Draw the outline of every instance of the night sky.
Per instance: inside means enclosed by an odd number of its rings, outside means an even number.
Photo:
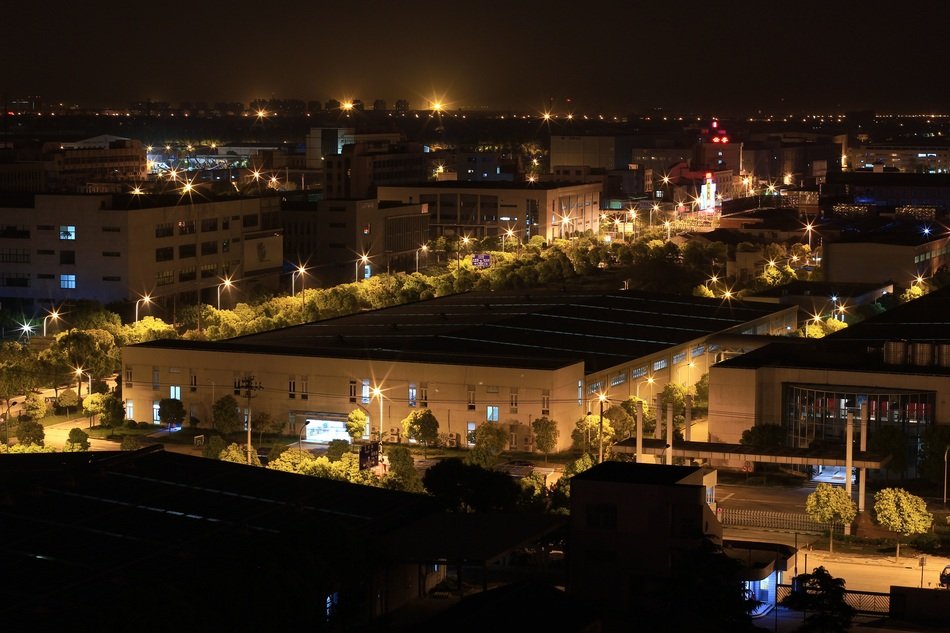
[[[449,107],[482,107],[542,111],[551,97],[562,111],[569,97],[574,111],[646,112],[652,108],[708,113],[815,112],[873,109],[882,112],[950,111],[950,74],[945,33],[950,7],[941,2],[753,2],[523,1],[323,0],[273,2],[219,1],[161,3],[97,1],[93,2],[20,0],[4,8],[0,53],[3,59],[0,89],[8,98],[38,94],[47,102],[65,101],[87,106],[125,107],[132,101],[248,101],[259,98],[361,99],[370,107],[374,99],[407,99],[416,108],[435,96],[444,98]]]

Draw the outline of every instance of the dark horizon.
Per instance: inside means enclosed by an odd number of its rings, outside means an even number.
[[[882,11],[801,2],[765,12],[760,3],[739,2],[722,9],[710,3],[682,2],[672,7],[625,4],[608,9],[558,0],[511,3],[487,0],[472,8],[420,0],[355,8],[343,3],[324,5],[291,0],[275,6],[231,1],[224,12],[217,3],[162,9],[107,0],[92,7],[55,0],[41,5],[20,3],[7,10],[8,33],[0,43],[0,51],[7,62],[0,90],[8,99],[38,94],[47,104],[64,101],[87,107],[125,108],[133,101],[249,102],[257,99],[362,100],[369,109],[374,99],[384,99],[389,107],[402,98],[420,110],[432,99],[443,100],[449,110],[481,108],[542,113],[552,105],[555,112],[699,112],[728,115],[843,112],[861,110],[900,113],[943,112],[950,103],[950,86],[934,77],[934,68],[942,59],[942,21],[934,10],[912,7]]]

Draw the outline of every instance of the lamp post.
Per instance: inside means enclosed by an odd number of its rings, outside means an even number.
[[[650,385],[650,406],[652,406],[653,386],[655,382],[655,378],[651,374],[646,380],[640,381],[637,385],[636,392],[636,396],[639,400],[639,391],[640,385],[645,384],[645,383]]]
[[[48,315],[44,317],[43,322],[43,336],[45,337],[47,334],[47,321],[50,319],[57,321],[59,317],[58,311],[54,308]]]
[[[355,263],[355,281],[359,282],[360,277],[359,272],[359,268],[360,264],[366,265],[370,261],[367,255],[363,254]]]
[[[141,303],[148,304],[152,301],[150,295],[146,294],[136,301],[135,306],[135,322],[139,321],[139,307]]]
[[[686,386],[687,394],[689,394],[692,387],[691,378],[691,369],[695,366],[694,361],[690,360],[687,365],[687,382]]]
[[[668,242],[671,238],[671,224],[672,224],[670,220],[666,220],[664,223],[667,233],[667,240]]]
[[[428,253],[428,249],[427,245],[422,245],[420,248],[416,249],[415,256],[415,272],[419,273],[419,255],[420,251]]]
[[[378,399],[379,403],[379,433],[378,440],[381,446],[382,443],[383,431],[383,400],[382,391],[379,386],[374,386],[372,390],[372,396]]]
[[[598,463],[603,463],[603,422],[604,404],[607,399],[606,394],[600,393],[598,397],[599,401],[599,437],[598,435],[599,444]]]
[[[217,285],[217,310],[221,310],[220,304],[221,292],[222,287],[228,288],[229,290],[232,284],[232,280],[228,277],[225,277],[221,283]]]
[[[304,265],[300,264],[297,269],[292,275],[292,295],[294,295],[294,278],[299,277],[301,281],[301,289],[302,305],[302,309],[305,308],[305,280],[304,276],[307,270]]]
[[[457,243],[457,269],[460,269],[460,256],[461,248],[463,244],[467,246],[470,240],[469,236],[465,236]]]
[[[82,367],[74,368],[77,380],[77,389],[78,395],[81,399],[81,379],[84,374],[88,379],[88,394],[91,395],[92,383],[92,377],[90,373],[84,371]]]

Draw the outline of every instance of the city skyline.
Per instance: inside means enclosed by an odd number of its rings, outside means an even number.
[[[589,10],[567,2],[480,3],[476,9],[419,0],[357,8],[342,4],[322,5],[293,1],[270,7],[232,1],[225,12],[216,4],[167,10],[102,1],[92,8],[59,2],[11,8],[9,24],[17,25],[0,45],[7,67],[0,90],[8,99],[39,94],[46,102],[69,100],[88,107],[124,107],[134,101],[252,101],[256,99],[361,99],[370,108],[374,99],[407,99],[415,109],[437,99],[448,108],[580,111],[648,112],[654,109],[738,113],[814,110],[829,112],[867,109],[897,112],[943,111],[950,100],[950,88],[933,80],[930,60],[939,58],[938,21],[926,7],[884,12],[857,11],[805,1],[766,14],[757,3],[731,4],[725,12],[705,3],[681,3],[675,8],[623,4],[606,10]]]

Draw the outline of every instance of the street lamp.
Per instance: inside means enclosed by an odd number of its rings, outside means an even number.
[[[378,441],[382,444],[383,430],[383,400],[382,391],[379,386],[374,386],[371,392],[373,397],[377,398],[379,402],[379,437]]]
[[[692,386],[691,379],[691,370],[696,364],[691,360],[687,363],[687,383],[686,385],[687,391],[689,394]]]
[[[428,253],[428,249],[427,245],[422,245],[420,248],[416,249],[415,256],[415,270],[418,274],[419,270],[419,255],[420,251]]]
[[[637,384],[636,392],[636,396],[639,400],[639,391],[640,385],[645,384],[645,383],[650,385],[650,403],[652,407],[653,387],[655,382],[655,378],[651,375],[645,380],[641,381]]]
[[[139,321],[139,307],[141,303],[148,304],[152,301],[150,295],[146,294],[136,301],[135,306],[135,322]]]
[[[299,277],[301,281],[302,308],[305,308],[305,280],[304,275],[306,272],[306,268],[303,264],[299,264],[297,268],[292,274],[292,296],[295,296],[294,287],[294,281],[295,277]]]
[[[667,233],[667,240],[668,242],[671,238],[671,224],[672,224],[670,220],[666,220],[664,223]]]
[[[232,281],[230,277],[226,277],[221,281],[223,282],[217,285],[217,308],[220,312],[221,309],[220,304],[221,291],[222,287],[227,288],[229,291],[232,284]]]
[[[56,321],[60,318],[57,309],[53,309],[48,315],[44,317],[43,322],[43,336],[45,337],[47,334],[47,323],[48,319],[53,319],[51,320]]]
[[[812,246],[812,241],[813,223],[809,222],[805,224],[804,229],[806,232],[808,240],[809,251]]]
[[[359,282],[360,278],[359,271],[359,267],[362,263],[364,266],[370,262],[368,255],[363,254],[355,263],[355,281]]]
[[[457,269],[460,269],[460,256],[461,248],[463,244],[467,246],[470,240],[469,236],[465,236],[458,242],[457,249]]]
[[[73,369],[77,379],[77,389],[78,395],[81,399],[81,379],[84,374],[88,377],[88,394],[92,394],[92,378],[91,373],[84,371],[82,367]]]
[[[604,404],[607,399],[607,395],[601,392],[598,396],[599,402],[599,434],[598,438],[599,440],[599,448],[598,463],[603,463],[603,424]]]

